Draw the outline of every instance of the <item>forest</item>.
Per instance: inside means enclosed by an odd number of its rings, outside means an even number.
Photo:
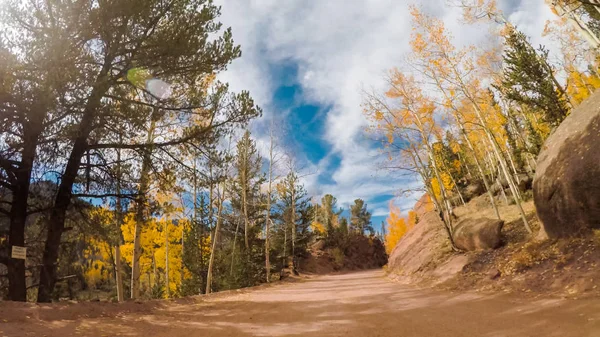
[[[411,6],[412,30],[410,37],[410,52],[405,61],[386,74],[387,90],[363,92],[363,112],[370,123],[368,131],[377,142],[386,158],[380,165],[382,169],[415,176],[424,186],[416,191],[428,195],[443,221],[447,239],[454,250],[458,250],[453,241],[453,228],[456,223],[455,208],[466,204],[481,189],[498,219],[503,219],[494,196],[498,195],[505,205],[516,205],[524,228],[529,234],[533,232],[521,203],[533,199],[531,187],[539,154],[545,141],[571,112],[600,87],[598,48],[600,40],[600,6],[594,2],[564,0],[547,2],[556,17],[547,23],[543,32],[560,46],[558,58],[551,58],[547,47],[532,45],[529,38],[507,19],[494,1],[457,0],[450,3],[463,9],[463,23],[490,30],[490,44],[485,46],[459,45],[440,19],[422,12],[418,6]],[[388,252],[416,222],[414,211],[404,218],[391,204],[386,241]],[[400,192],[410,194],[416,190],[405,189]]]
[[[310,172],[287,151],[273,120],[268,128],[269,144],[260,144],[250,131],[250,124],[263,114],[248,91],[234,92],[219,77],[242,52],[231,31],[218,21],[222,8],[206,0],[56,1],[9,1],[2,7],[0,31],[0,297],[16,301],[48,302],[63,299],[113,299],[170,298],[248,287],[299,273],[314,244],[332,249],[339,268],[360,240],[391,253],[401,237],[418,224],[418,215],[411,210],[407,215],[391,202],[388,222],[374,229],[366,201],[358,198],[345,211],[338,206],[336,197],[328,193],[320,197],[309,195],[302,181]],[[493,1],[454,0],[450,5],[463,8],[465,24],[490,29],[490,44],[483,46],[457,45],[441,19],[423,12],[418,6],[411,6],[410,55],[386,74],[386,91],[364,91],[362,108],[369,125],[367,132],[387,159],[379,165],[384,170],[405,172],[419,181],[441,217],[449,244],[458,251],[453,239],[454,209],[469,201],[469,190],[479,183],[498,219],[502,219],[495,197],[518,207],[524,230],[533,233],[521,204],[532,198],[531,183],[544,142],[569,114],[600,86],[597,50],[600,45],[600,7],[594,3],[566,0],[549,2],[556,19],[547,23],[544,33],[560,46],[560,59],[551,58],[548,48],[532,45],[530,38],[509,22]],[[26,258],[14,258],[16,250],[26,247]],[[399,186],[399,194],[416,192]]]
[[[0,298],[16,301],[48,302],[63,299],[94,299],[113,300],[181,297],[251,286],[295,273],[310,244],[323,239],[329,247],[343,247],[351,237],[361,236],[376,241],[365,201],[357,199],[345,218],[332,195],[325,195],[320,203],[309,198],[300,178],[307,173],[283,149],[272,124],[269,148],[260,150],[247,128],[250,122],[263,114],[248,92],[232,92],[218,77],[242,53],[229,30],[219,23],[220,8],[208,0],[136,1],[8,1],[1,14],[0,72]],[[13,257],[14,247],[26,247],[26,259]]]

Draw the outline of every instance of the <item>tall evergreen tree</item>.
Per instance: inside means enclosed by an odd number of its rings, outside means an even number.
[[[338,217],[341,212],[342,211],[337,209],[337,198],[330,194],[327,194],[322,197],[321,206],[318,213],[318,222],[324,225],[328,235],[339,225],[338,221]]]
[[[537,52],[531,45],[524,34],[513,27],[509,27],[505,39],[506,50],[503,57],[505,64],[505,68],[501,85],[496,87],[501,92],[509,99],[543,112],[545,121],[552,126],[557,126],[567,115],[569,111],[567,97],[564,90],[557,80],[551,67],[548,63],[548,52],[542,45]]]
[[[276,187],[279,198],[280,222],[280,233],[283,232],[283,243],[282,260],[285,268],[289,263],[288,261],[291,257],[291,266],[294,271],[297,266],[297,259],[306,248],[309,233],[308,231],[312,218],[312,213],[308,198],[306,198],[307,193],[295,172],[291,171]]]
[[[373,230],[371,224],[371,213],[367,211],[367,206],[363,199],[355,199],[354,202],[350,209],[351,215],[350,223],[352,232],[356,232],[360,234],[364,234],[365,230],[369,230],[372,234]]]

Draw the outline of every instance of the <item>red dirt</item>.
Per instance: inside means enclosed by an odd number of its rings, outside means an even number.
[[[464,337],[479,336],[490,337],[513,336],[578,337],[600,336],[600,300],[574,300],[551,298],[529,298],[511,295],[442,292],[399,285],[386,279],[380,270],[355,273],[315,277],[303,282],[290,283],[208,296],[169,301],[153,301],[141,303],[66,303],[42,305],[0,302],[0,336],[261,336],[420,336],[439,337],[443,336]]]

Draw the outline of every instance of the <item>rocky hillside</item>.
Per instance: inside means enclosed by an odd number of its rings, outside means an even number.
[[[350,235],[345,243],[338,247],[327,247],[325,240],[319,240],[310,247],[309,255],[299,261],[299,268],[301,273],[324,274],[340,271],[363,270],[367,269],[380,268],[387,263],[387,257],[383,243],[377,237],[368,237],[361,235]]]
[[[401,239],[390,255],[388,269],[390,277],[403,282],[427,284],[454,289],[491,289],[507,291],[540,292],[576,296],[600,296],[600,230],[600,152],[597,145],[600,141],[600,93],[596,95],[576,109],[553,133],[544,144],[537,163],[537,170],[533,184],[533,201],[524,202],[523,207],[533,233],[526,232],[516,206],[506,204],[498,195],[496,201],[503,221],[494,220],[494,214],[486,195],[475,197],[466,205],[455,209],[453,237],[459,252],[453,252],[444,231],[440,216],[426,202],[425,196],[414,206],[420,220],[416,226]]]

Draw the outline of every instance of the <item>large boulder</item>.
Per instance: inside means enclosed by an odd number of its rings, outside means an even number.
[[[454,242],[457,248],[467,251],[480,250],[486,250],[498,248],[501,244],[501,231],[504,224],[503,220],[484,218],[480,218],[476,219],[465,219],[456,224],[453,231],[453,236]]]
[[[574,235],[593,228],[600,228],[600,93],[596,93],[572,112],[549,137],[544,144],[538,158],[536,173],[533,183],[533,195],[537,214],[548,236],[554,238]]]
[[[465,201],[471,200],[472,199],[484,193],[485,192],[485,188],[481,182],[475,182],[470,184],[465,188],[463,192],[463,196],[466,200]]]
[[[531,189],[533,180],[529,175],[523,174],[519,174],[519,178],[518,187],[521,192],[526,192],[526,191]]]

